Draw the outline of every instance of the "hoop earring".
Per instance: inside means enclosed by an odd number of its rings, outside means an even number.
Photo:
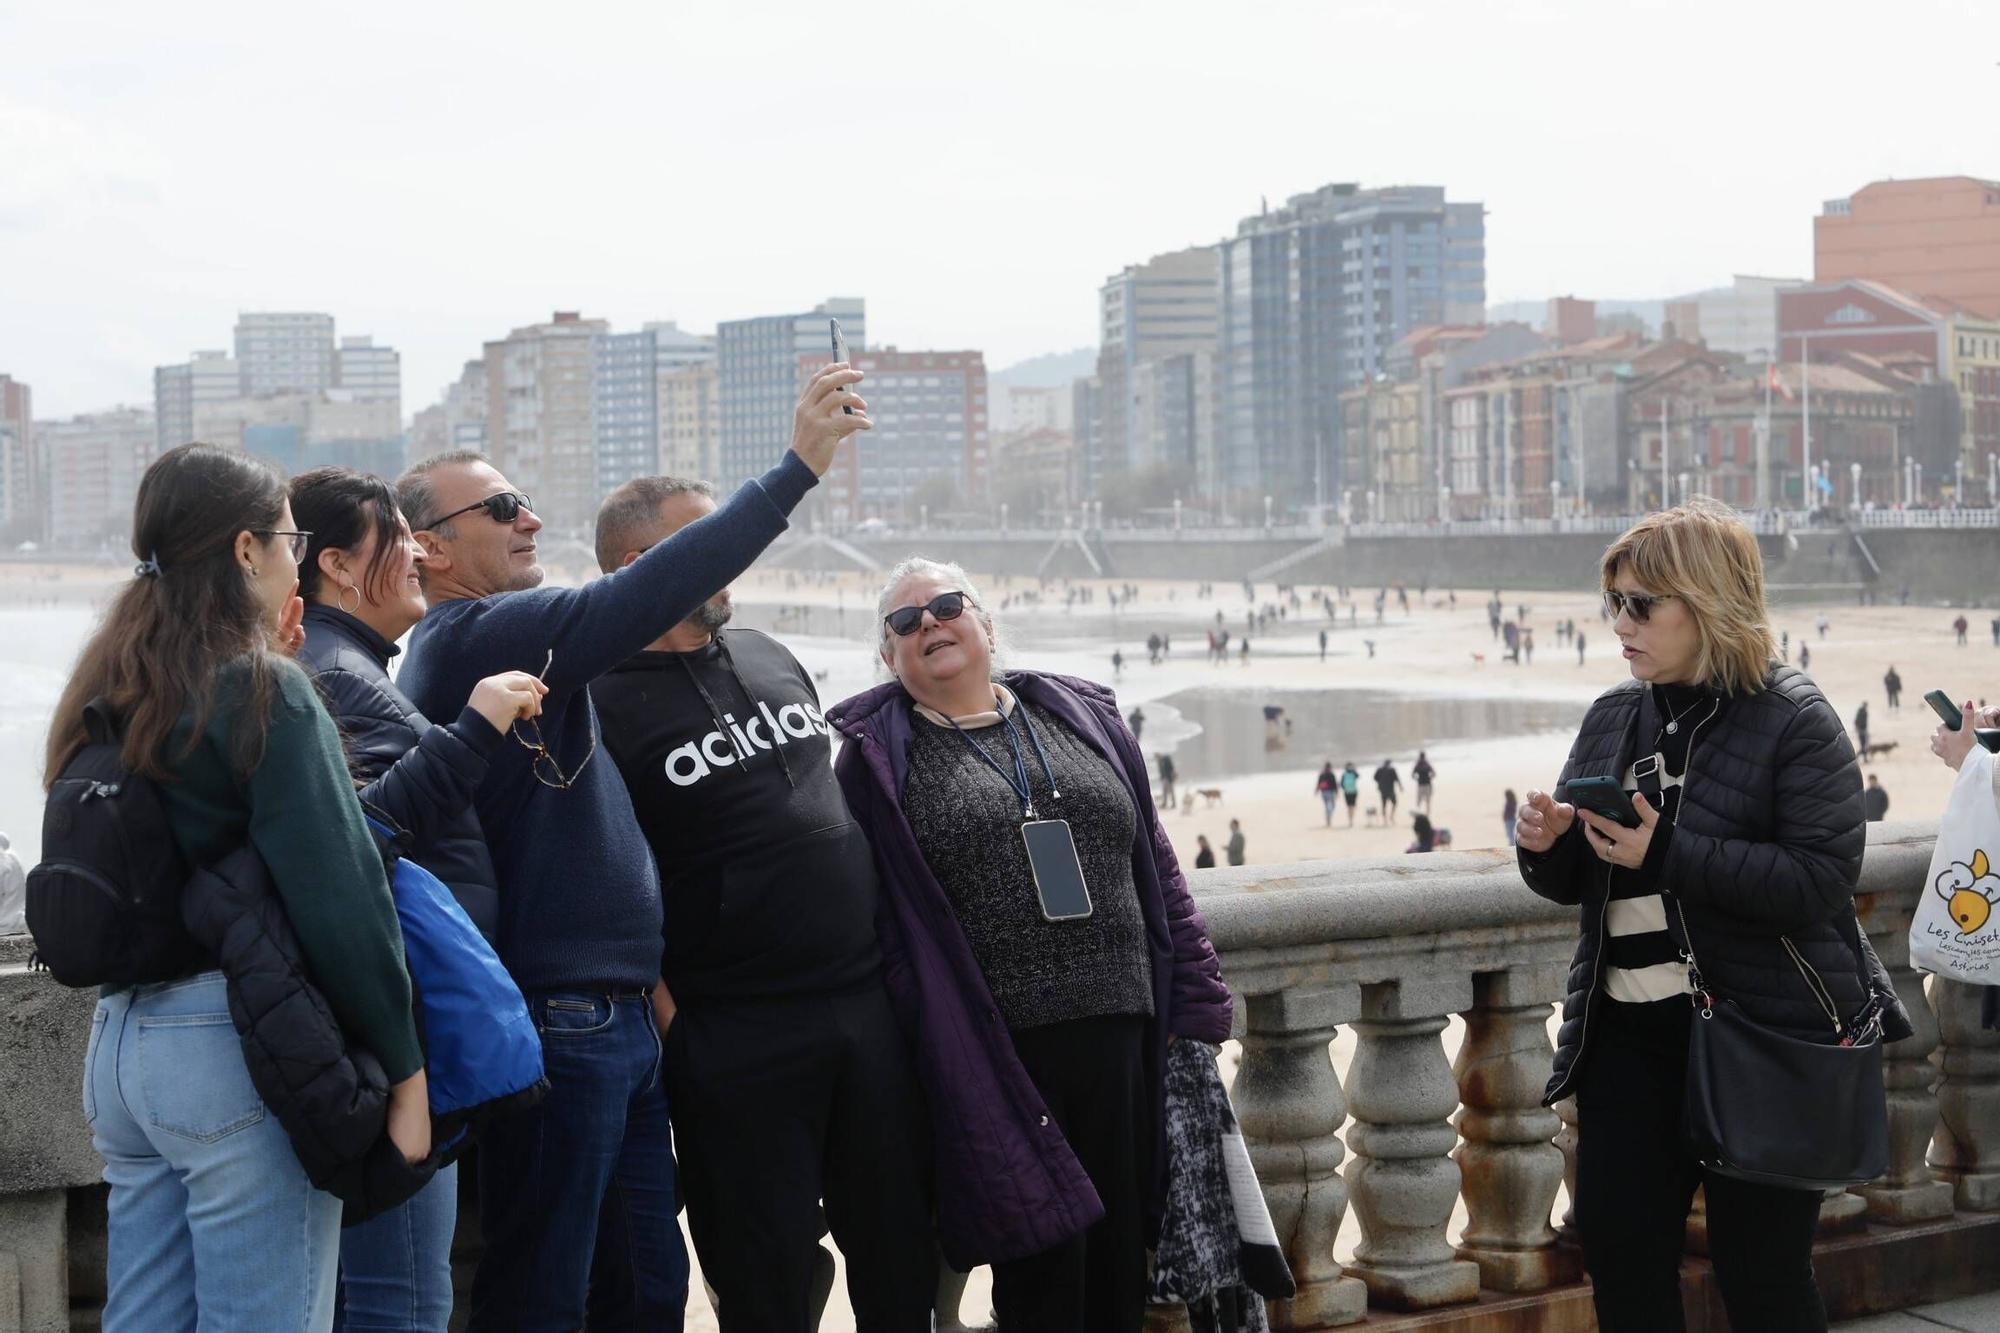
[[[342,587],[340,592],[337,596],[336,604],[344,613],[352,616],[357,615],[360,608],[361,601],[357,585],[349,584]],[[354,593],[356,598],[356,606],[350,609],[345,606],[344,599],[348,593]]]

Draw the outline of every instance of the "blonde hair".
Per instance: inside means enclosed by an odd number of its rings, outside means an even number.
[[[1776,651],[1765,601],[1762,559],[1756,539],[1734,510],[1712,498],[1699,496],[1680,506],[1648,515],[1626,531],[1605,551],[1600,568],[1602,588],[1609,591],[1621,569],[1651,593],[1674,596],[1687,607],[1695,626],[1698,644],[1693,671],[1695,681],[1736,695],[1759,691]]]

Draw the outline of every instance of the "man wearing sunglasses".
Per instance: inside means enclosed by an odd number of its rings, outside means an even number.
[[[872,851],[833,774],[831,733],[810,675],[780,642],[755,630],[726,627],[731,609],[726,589],[591,687],[609,755],[623,775],[659,868],[667,922],[663,974],[674,1004],[662,1058],[692,1239],[726,1329],[809,1330],[822,1205],[842,1255],[856,1326],[874,1333],[929,1333],[937,1277],[928,1188],[927,1118],[912,1060],[886,991],[876,925],[878,882]],[[627,567],[716,508],[706,483],[646,476],[613,491],[599,511],[595,547],[601,569]]]
[[[815,375],[797,404],[790,453],[763,478],[745,485],[707,521],[691,525],[617,572],[577,588],[544,588],[536,551],[541,522],[527,497],[481,455],[455,452],[421,463],[398,480],[398,501],[426,555],[422,570],[428,613],[413,631],[398,685],[425,712],[468,697],[474,681],[511,668],[539,676],[548,687],[537,728],[516,728],[514,743],[497,751],[475,800],[499,882],[498,952],[524,993],[541,1034],[550,1094],[539,1107],[490,1125],[480,1143],[480,1203],[485,1249],[474,1282],[471,1329],[570,1330],[583,1327],[593,1248],[607,1195],[631,1271],[638,1327],[680,1329],[689,1269],[675,1217],[675,1181],[653,1003],[661,961],[662,906],[657,872],[616,766],[592,761],[601,736],[587,685],[676,625],[743,570],[786,528],[786,517],[827,469],[841,440],[871,426],[864,401],[847,391],[862,374],[835,364]]]

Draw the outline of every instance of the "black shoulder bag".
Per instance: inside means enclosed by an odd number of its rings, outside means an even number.
[[[1852,1019],[1842,1020],[1827,987],[1787,937],[1779,937],[1829,1018],[1834,1040],[1825,1042],[1796,1038],[1753,1021],[1733,1000],[1713,995],[1704,985],[1690,939],[1686,945],[1696,1015],[1690,1037],[1684,1108],[1684,1133],[1705,1169],[1755,1182],[1808,1190],[1840,1190],[1879,1178],[1890,1167],[1883,1072],[1882,997],[1874,988],[1860,950],[1857,925],[1850,913],[1836,923],[1854,952],[1867,1001]]]
[[[1683,908],[1673,899],[1682,929],[1694,1009],[1684,1093],[1683,1133],[1704,1169],[1755,1182],[1805,1190],[1835,1191],[1877,1179],[1889,1169],[1885,1090],[1882,1079],[1882,1017],[1888,1001],[1873,985],[1851,906],[1833,922],[1853,953],[1865,1001],[1853,1018],[1844,1020],[1823,980],[1786,935],[1778,937],[1828,1018],[1832,1040],[1816,1041],[1791,1036],[1754,1021],[1734,1000],[1714,995],[1703,981]],[[1640,786],[1656,809],[1662,804],[1656,768],[1639,775]],[[1650,689],[1641,699],[1641,735],[1652,712]]]

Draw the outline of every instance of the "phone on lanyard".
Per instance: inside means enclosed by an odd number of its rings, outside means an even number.
[[[1068,820],[1031,820],[1021,825],[1021,833],[1028,855],[1043,916],[1047,921],[1058,922],[1085,919],[1091,916],[1093,909]]]
[[[829,318],[830,336],[833,358],[836,363],[848,364],[848,352],[843,332],[837,319]],[[844,404],[842,411],[850,416],[853,412],[852,406]],[[847,392],[844,385],[837,391],[843,395]]]

